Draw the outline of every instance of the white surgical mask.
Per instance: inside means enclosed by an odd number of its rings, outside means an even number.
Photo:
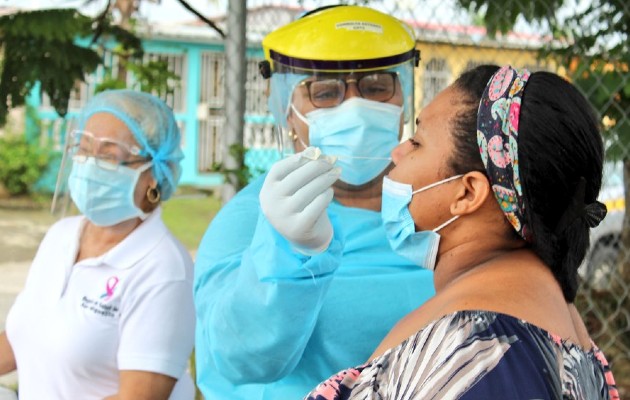
[[[390,152],[399,144],[400,119],[403,109],[399,105],[368,100],[358,97],[352,97],[336,107],[315,109],[304,116],[292,104],[291,106],[296,116],[309,126],[309,145],[320,148],[323,154],[337,157],[337,164],[341,169],[341,181],[357,186],[367,183],[375,178],[385,170],[391,162]]]
[[[430,270],[434,270],[439,246],[440,236],[437,232],[456,220],[460,216],[455,216],[434,229],[427,231],[415,232],[415,224],[408,208],[414,194],[424,191],[459,178],[464,175],[457,175],[434,183],[414,191],[411,185],[394,181],[386,176],[383,181],[381,215],[388,240],[393,250],[398,254],[408,259],[417,265]]]

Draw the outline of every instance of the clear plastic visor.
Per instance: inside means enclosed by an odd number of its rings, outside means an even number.
[[[335,79],[346,80],[348,76],[356,75],[358,77],[370,74],[388,72],[395,73],[396,79],[403,96],[404,120],[408,122],[413,121],[414,78],[413,80],[414,58],[399,65],[368,69],[342,70],[327,69],[327,70],[295,68],[273,61],[270,82],[268,105],[276,124],[282,127],[286,127],[286,119],[290,106],[292,96],[297,86],[309,80]]]
[[[304,71],[276,65],[270,80],[269,106],[275,121],[275,131],[278,147],[283,158],[310,146],[318,147],[322,155],[337,159],[336,165],[342,169],[340,181],[336,185],[359,195],[361,191],[378,186],[380,191],[382,176],[391,168],[391,152],[399,142],[413,131],[413,60],[388,68],[348,71],[311,71],[310,75]]]
[[[106,136],[101,136],[86,130],[72,130],[67,133],[65,146],[55,188],[51,210],[53,214],[61,217],[76,213],[72,206],[68,181],[75,164],[92,164],[96,167],[96,171],[104,171],[105,175],[109,171],[115,172],[124,167],[137,168],[151,161],[149,157],[145,157],[137,144],[130,142],[131,134],[127,132],[112,135],[111,133]]]

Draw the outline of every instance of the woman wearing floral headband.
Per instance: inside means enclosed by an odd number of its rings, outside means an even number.
[[[430,246],[436,253],[434,280],[436,296],[402,319],[389,333],[366,364],[342,372],[319,385],[307,398],[320,400],[377,398],[382,399],[619,399],[615,384],[605,357],[590,338],[574,304],[578,283],[577,270],[588,248],[589,228],[597,225],[607,213],[604,206],[596,201],[602,180],[603,147],[596,116],[583,96],[569,83],[552,73],[519,71],[509,67],[482,66],[465,73],[419,114],[415,136],[392,151],[395,167],[384,180],[382,214],[386,231],[394,251],[413,259],[420,247]]]

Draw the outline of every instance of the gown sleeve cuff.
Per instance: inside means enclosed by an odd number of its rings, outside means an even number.
[[[261,211],[259,216],[251,247],[251,259],[254,263],[255,269],[260,280],[275,279],[295,279],[312,278],[333,273],[339,267],[343,245],[342,237],[334,216],[329,215],[333,228],[333,237],[328,246],[324,251],[317,254],[309,255],[302,254],[294,249],[291,243],[279,234],[267,220]]]

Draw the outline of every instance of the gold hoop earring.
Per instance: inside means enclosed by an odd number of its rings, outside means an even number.
[[[156,187],[153,188],[149,187],[146,194],[148,200],[151,204],[155,204],[159,202],[161,195],[159,189]]]

